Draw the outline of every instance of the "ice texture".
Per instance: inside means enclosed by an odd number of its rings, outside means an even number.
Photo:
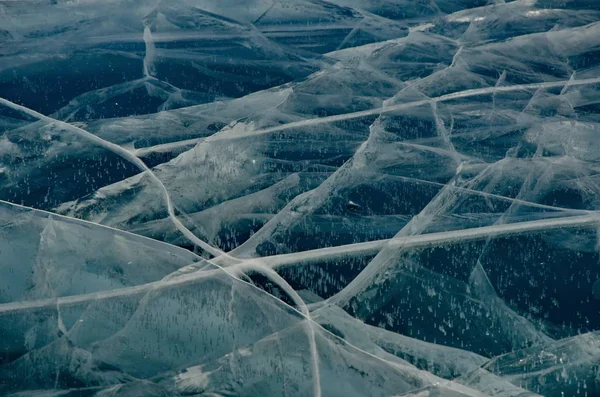
[[[0,396],[54,396],[357,397],[600,396],[600,1],[591,0],[0,0]]]

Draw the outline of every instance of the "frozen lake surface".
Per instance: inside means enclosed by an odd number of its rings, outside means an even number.
[[[56,396],[355,397],[600,396],[600,1],[587,0],[0,0],[0,396]]]

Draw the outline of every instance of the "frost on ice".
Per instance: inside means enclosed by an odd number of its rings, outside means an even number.
[[[600,3],[594,0],[107,0],[0,1],[0,394],[10,396],[357,396],[506,396],[600,396]]]

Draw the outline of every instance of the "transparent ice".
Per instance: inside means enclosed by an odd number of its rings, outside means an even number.
[[[284,396],[351,397],[600,396],[600,1],[591,0],[0,0],[0,396]]]

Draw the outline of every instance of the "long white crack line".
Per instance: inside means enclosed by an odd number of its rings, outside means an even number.
[[[169,192],[160,180],[144,162],[131,152],[118,145],[103,139],[79,127],[44,115],[29,108],[12,102],[0,97],[0,103],[15,110],[20,111],[33,117],[47,122],[56,124],[79,135],[88,140],[108,150],[134,164],[139,170],[148,174],[152,180],[161,190],[165,204],[166,204],[169,217],[177,229],[189,240],[193,243],[214,256],[219,256],[223,255],[228,258],[228,254],[218,248],[214,247],[198,238],[186,227],[179,221],[175,214],[173,204]],[[233,257],[230,258],[235,261]]]
[[[227,268],[223,268],[211,261],[207,261],[231,276],[238,270],[258,265],[264,268],[276,269],[291,265],[298,265],[319,262],[349,255],[370,255],[375,254],[385,246],[409,248],[416,249],[455,243],[480,240],[490,237],[503,237],[531,232],[543,232],[558,229],[584,227],[593,227],[600,224],[600,214],[592,213],[587,215],[504,224],[442,232],[433,233],[344,245],[301,252],[248,259]],[[121,296],[126,296],[186,283],[205,277],[212,271],[201,271],[167,280],[162,280],[137,286],[86,294],[55,298],[0,304],[0,314],[36,308],[54,307],[57,301],[62,305],[74,304],[88,301],[108,299]]]

